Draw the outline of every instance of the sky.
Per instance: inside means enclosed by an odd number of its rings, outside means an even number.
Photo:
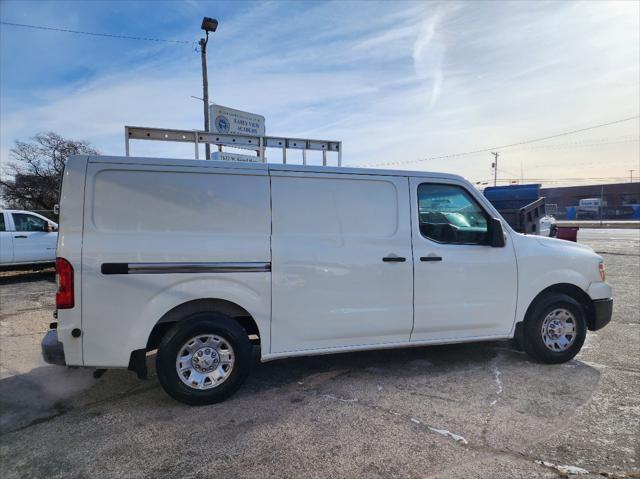
[[[220,23],[208,46],[210,99],[216,103],[265,115],[267,135],[343,141],[343,165],[449,172],[463,175],[474,182],[493,181],[490,151],[458,156],[450,155],[502,146],[630,118],[622,122],[540,142],[499,149],[498,181],[540,182],[547,186],[622,181],[640,177],[640,1],[533,2],[269,1],[260,2],[150,1],[73,2],[0,0],[0,21],[110,34],[187,41],[183,44],[99,37],[0,25],[0,160],[4,169],[15,140],[25,140],[41,131],[54,131],[66,137],[90,141],[103,154],[124,155],[124,125],[185,129],[202,129],[202,97],[201,63],[197,47],[202,16],[216,17]],[[193,157],[193,145],[135,141],[131,146],[132,155]],[[267,151],[268,161],[281,162],[281,152]],[[301,152],[288,152],[287,161],[301,161]],[[320,155],[310,155],[310,162],[320,162]]]

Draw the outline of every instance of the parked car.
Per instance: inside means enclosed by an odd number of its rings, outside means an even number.
[[[606,216],[605,213],[605,209],[607,209],[607,201],[600,198],[586,198],[584,199],[580,199],[578,205],[576,213],[576,219],[589,220],[599,219]]]
[[[598,213],[600,209],[607,206],[607,202],[599,198],[588,198],[579,200],[578,209],[580,211]]]
[[[56,258],[57,230],[58,224],[35,212],[20,210],[0,210],[0,269],[8,269],[26,267],[39,267],[54,263]]]
[[[157,349],[156,364],[160,384],[171,397],[189,404],[206,404],[221,401],[237,390],[250,370],[252,343],[260,346],[261,360],[352,351],[515,338],[528,354],[540,362],[561,363],[573,358],[582,346],[588,329],[597,331],[611,321],[612,289],[605,280],[604,261],[588,247],[556,239],[516,233],[482,194],[460,176],[439,173],[149,158],[75,156],[66,165],[61,195],[57,267],[59,289],[56,298],[58,320],[42,341],[43,356],[48,363],[99,368],[127,367],[146,378],[146,352]]]

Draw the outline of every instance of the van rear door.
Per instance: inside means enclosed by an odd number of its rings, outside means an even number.
[[[412,324],[413,279],[408,186],[407,177],[340,174],[302,173],[271,169],[272,204],[272,354],[409,341]]]
[[[154,159],[125,159],[136,164],[121,164],[97,157],[88,164],[85,202],[82,283],[83,344],[85,364],[96,366],[127,366],[131,351],[145,347],[151,330],[157,321],[172,308],[192,300],[205,299],[221,299],[240,305],[250,313],[260,328],[261,339],[268,344],[270,304],[269,240],[270,232],[269,179],[266,168],[249,169],[216,167],[214,162],[183,162],[184,166],[146,164]]]

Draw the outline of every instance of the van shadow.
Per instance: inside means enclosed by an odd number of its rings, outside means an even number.
[[[0,380],[0,436],[52,419],[80,406],[125,397],[133,393],[150,390],[157,390],[155,396],[159,402],[151,401],[161,408],[163,403],[177,405],[161,391],[156,375],[155,366],[156,353],[146,356],[150,379],[141,382],[132,372],[120,369],[109,370],[99,380],[93,377],[94,368],[72,368],[46,365],[35,368],[25,374],[20,374]],[[290,358],[261,363],[259,347],[254,348],[253,367],[246,382],[234,396],[257,399],[271,391],[286,388],[299,383],[314,386],[313,378],[325,372],[329,377],[336,377],[347,371],[390,375],[395,377],[424,375],[426,366],[432,375],[437,370],[444,372],[455,370],[456,365],[467,367],[485,363],[496,354],[487,342],[479,345],[469,344],[355,352],[339,354]]]
[[[527,408],[546,408],[545,399],[569,395],[579,404],[589,399],[599,378],[598,371],[576,360],[564,365],[543,365],[532,362],[525,354],[510,349],[507,342],[484,342],[478,343],[355,352],[339,354],[291,358],[260,363],[259,347],[254,349],[254,366],[244,385],[228,400],[214,406],[221,409],[234,408],[235,402],[268,403],[274,400],[274,394],[280,399],[299,403],[301,394],[333,394],[344,397],[359,394],[369,394],[382,384],[395,395],[399,404],[410,396],[446,401],[462,407],[462,402],[474,408],[483,403],[488,395],[495,394],[494,369],[498,364],[506,384],[512,378],[520,383],[509,391],[511,401],[527,402]],[[16,375],[0,380],[0,436],[5,434],[47,421],[75,409],[99,403],[106,404],[138,394],[145,394],[145,401],[135,400],[139,407],[155,409],[189,407],[175,402],[161,391],[155,372],[155,353],[147,357],[149,380],[141,381],[129,370],[109,370],[102,378],[94,379],[92,368],[68,368],[48,365],[36,368],[25,374]],[[581,374],[575,374],[575,368],[581,369]],[[435,390],[440,397],[432,395]]]
[[[52,267],[38,271],[25,270],[23,271],[19,270],[13,271],[4,271],[0,272],[0,285],[5,285],[26,283],[44,281],[55,283],[55,271]]]
[[[547,420],[557,421],[554,411],[565,411],[564,404],[582,405],[590,400],[600,379],[600,371],[578,360],[559,365],[541,364],[533,361],[525,354],[510,348],[509,342],[503,341],[382,350],[288,359],[257,364],[245,383],[236,394],[240,401],[272,401],[275,393],[284,401],[307,403],[317,396],[328,400],[380,405],[402,411],[421,411],[431,414],[434,407],[454,424],[463,413],[470,417],[483,417],[499,408],[502,415],[509,411],[517,417],[527,417],[520,424],[530,437],[536,437],[536,423]],[[514,440],[521,439],[514,430]]]
[[[276,360],[264,363],[259,363],[259,350],[255,351],[255,365],[244,387],[248,393],[257,393],[271,388],[300,383],[313,385],[315,381],[309,382],[309,378],[324,373],[332,373],[337,376],[349,372],[353,374],[363,373],[399,377],[423,376],[427,371],[431,374],[454,371],[459,368],[471,369],[484,365],[496,355],[496,347],[508,350],[508,342],[496,342],[492,343],[475,343],[364,351],[313,356],[298,357]],[[514,352],[517,361],[528,362],[524,356]]]

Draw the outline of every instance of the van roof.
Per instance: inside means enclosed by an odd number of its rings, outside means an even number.
[[[380,169],[355,167],[317,166],[294,164],[259,163],[206,160],[178,159],[172,158],[130,157],[124,156],[88,156],[89,163],[105,163],[139,165],[174,166],[200,168],[216,168],[267,171],[284,171],[318,173],[348,174],[423,177],[460,180],[466,181],[463,177],[453,174],[434,172],[403,170]]]

